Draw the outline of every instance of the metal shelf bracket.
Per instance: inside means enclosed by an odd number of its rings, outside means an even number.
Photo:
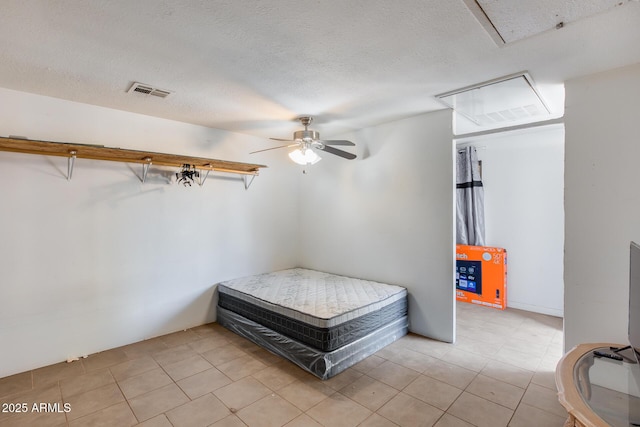
[[[256,176],[255,174],[253,175],[243,175],[243,179],[245,188],[245,190],[248,190]]]
[[[72,177],[73,170],[76,157],[78,151],[72,150],[69,151],[68,164],[68,169],[67,180],[70,181]]]
[[[143,170],[141,182],[144,183],[146,179],[147,174],[149,169],[152,164],[152,159],[149,157],[147,157],[143,159],[146,163],[142,164]]]
[[[208,169],[204,175],[203,177],[201,171],[201,176],[199,184],[202,187],[207,178],[208,177],[211,170],[212,169]],[[203,166],[211,168],[213,166],[209,164]]]

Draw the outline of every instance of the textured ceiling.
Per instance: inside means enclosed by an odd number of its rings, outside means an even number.
[[[288,137],[300,127],[294,118],[306,113],[316,116],[314,128],[326,136],[443,108],[434,95],[520,71],[529,71],[542,93],[569,78],[640,62],[640,2],[621,0],[619,6],[501,47],[497,45],[462,0],[347,0],[343,1],[279,0],[266,1],[232,0],[111,0],[97,1],[3,0],[0,15],[0,87],[45,95],[233,131],[265,136]],[[134,80],[174,92],[166,99],[127,93]],[[499,13],[513,27],[526,26],[528,17],[515,6]],[[544,8],[550,0],[527,0],[527,10]],[[583,0],[581,6],[600,2]],[[576,2],[554,0],[552,4]]]
[[[504,43],[509,43],[539,34],[546,31],[575,22],[581,19],[604,12],[634,0],[592,0],[588,1],[576,0],[563,1],[551,0],[524,1],[520,0],[464,0],[467,4],[473,7],[474,3],[482,9],[482,13],[488,18]]]

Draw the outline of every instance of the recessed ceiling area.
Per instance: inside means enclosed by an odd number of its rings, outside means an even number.
[[[394,2],[382,0],[335,2],[319,2],[314,0],[228,1],[216,0],[118,1],[37,0],[3,2],[0,18],[0,87],[264,137],[289,137],[299,115],[314,115],[317,130],[328,139],[341,133],[445,108],[435,95],[527,70],[552,111],[561,111],[563,100],[551,93],[567,79],[640,62],[640,3],[635,1],[573,0],[479,1],[510,42],[499,47],[463,0],[439,1],[409,0]],[[165,98],[126,93],[136,81],[172,92]],[[566,23],[563,28],[550,30],[560,20]]]
[[[520,125],[547,120],[561,116],[561,111],[553,114],[538,92],[532,79],[527,73],[518,73],[443,94],[437,96],[444,104],[453,109],[455,113],[454,126],[454,134],[458,135],[475,132]]]

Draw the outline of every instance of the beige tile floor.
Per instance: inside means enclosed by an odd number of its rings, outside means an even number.
[[[387,426],[488,427],[563,426],[567,414],[557,401],[553,372],[562,352],[562,319],[511,309],[504,312],[458,302],[457,315],[458,340],[454,346],[410,334],[328,381],[321,381],[289,363],[215,324],[206,325],[95,354],[76,362],[57,364],[0,379],[0,403],[50,403],[69,404],[70,412],[28,412],[24,414],[0,413],[0,427],[15,426],[215,426],[220,427],[245,426],[354,426],[383,427]]]

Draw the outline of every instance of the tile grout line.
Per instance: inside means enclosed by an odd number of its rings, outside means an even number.
[[[114,379],[115,383],[120,391],[131,412],[136,420],[137,420],[138,424],[141,423],[130,404],[129,400],[124,393],[124,392],[121,387],[120,384],[113,374],[109,368],[110,375],[111,374]]]

